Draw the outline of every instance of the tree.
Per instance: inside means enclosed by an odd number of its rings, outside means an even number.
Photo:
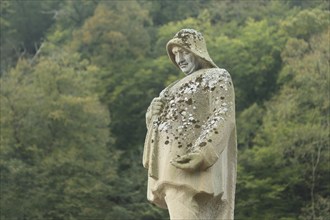
[[[1,185],[1,219],[96,219],[155,219],[168,218],[167,212],[156,208],[146,201],[146,173],[141,164],[142,151],[145,134],[145,112],[152,99],[167,85],[183,76],[170,62],[166,54],[165,45],[181,28],[195,28],[204,34],[211,57],[220,68],[225,68],[231,73],[235,87],[239,154],[238,180],[236,198],[236,219],[321,219],[329,214],[329,179],[327,163],[329,152],[328,118],[329,114],[328,86],[329,47],[325,31],[329,25],[329,2],[324,0],[306,1],[295,0],[283,1],[263,0],[257,1],[209,0],[187,1],[146,1],[142,0],[126,1],[74,0],[33,1],[14,0],[1,2],[1,48],[1,84],[0,99],[1,153],[0,157]]]
[[[194,18],[198,17],[200,11],[204,9],[209,7],[211,0],[183,1],[175,1],[166,0],[162,1],[152,1],[151,4],[147,5],[149,9],[152,20],[155,26],[160,26],[165,25],[170,22],[183,20],[189,18]],[[142,5],[144,3],[144,1],[141,1]]]
[[[116,160],[118,153],[112,149],[107,127],[109,123],[109,114],[105,107],[101,105],[93,89],[93,78],[97,68],[80,59],[78,54],[70,55],[62,53],[52,57],[42,57],[33,66],[26,60],[20,60],[16,67],[2,77],[1,82],[1,155],[0,161],[1,175],[1,218],[7,219],[66,219],[103,218],[109,211],[109,203],[106,196],[112,192],[111,182],[116,178]]]
[[[280,74],[281,89],[277,95],[273,97],[271,101],[266,104],[266,112],[263,118],[262,127],[254,140],[253,147],[241,153],[240,162],[240,172],[241,176],[238,186],[241,197],[238,201],[238,216],[244,216],[250,219],[263,218],[296,219],[298,215],[300,219],[326,219],[329,212],[329,197],[328,190],[330,186],[328,182],[329,176],[327,162],[329,158],[329,118],[330,103],[328,99],[329,85],[328,71],[329,63],[329,55],[328,29],[314,35],[307,42],[301,39],[292,38],[288,40],[285,48],[281,55],[285,65]]]
[[[0,35],[1,41],[1,45],[0,49],[1,53],[1,66],[0,73],[2,73],[12,66],[15,66],[16,61],[23,56],[31,56],[37,51],[47,31],[55,21],[54,17],[54,13],[50,13],[48,12],[56,11],[59,7],[61,0],[53,1],[39,1],[25,0],[27,1],[19,0],[14,0],[8,1],[6,0],[1,2],[1,31]]]
[[[81,52],[83,57],[91,59],[93,63],[104,67],[117,62],[124,57],[127,59],[135,59],[144,56],[148,52],[149,46],[149,35],[145,28],[150,22],[147,11],[143,10],[136,1],[122,2],[117,1],[115,2],[108,1],[99,3],[95,9],[93,16],[85,20],[85,21],[82,27],[74,32],[73,40],[71,44],[74,50]]]

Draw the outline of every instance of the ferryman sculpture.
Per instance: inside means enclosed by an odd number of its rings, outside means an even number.
[[[205,41],[202,34],[192,29],[181,29],[167,44],[166,48],[169,57],[174,64],[187,75],[183,78],[173,83],[163,90],[158,97],[154,98],[149,107],[146,114],[146,122],[148,130],[145,141],[143,157],[143,166],[148,169],[148,188],[147,199],[161,208],[169,209],[170,219],[234,219],[234,205],[236,178],[236,159],[237,151],[236,134],[234,89],[230,75],[225,69],[221,69],[213,62],[208,53]]]

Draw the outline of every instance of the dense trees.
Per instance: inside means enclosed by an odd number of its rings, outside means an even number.
[[[238,202],[242,207],[238,208],[240,217],[248,219],[255,219],[263,216],[268,218],[305,219],[326,219],[329,214],[329,206],[325,203],[329,203],[329,168],[326,164],[329,159],[329,102],[327,98],[329,94],[329,50],[328,27],[315,30],[315,23],[329,22],[321,17],[325,15],[320,11],[316,10],[311,12],[307,11],[301,11],[294,17],[289,19],[289,23],[294,23],[304,15],[305,19],[311,19],[309,23],[304,23],[304,30],[300,29],[300,24],[295,27],[299,29],[293,32],[291,27],[289,37],[284,48],[280,54],[283,61],[283,67],[279,74],[278,81],[280,88],[278,92],[270,101],[265,103],[265,114],[261,119],[259,115],[259,121],[252,116],[253,121],[259,128],[253,126],[242,128],[247,130],[251,128],[257,129],[257,133],[251,135],[255,137],[251,139],[254,143],[244,146],[251,147],[242,150],[240,157],[241,176],[238,189],[242,192]],[[251,120],[251,111],[258,111],[255,105],[241,114],[241,120]],[[299,30],[309,35],[300,35]],[[256,211],[251,213],[251,208]]]
[[[282,54],[285,65],[280,75],[291,75],[290,79],[283,85],[279,93],[266,104],[266,111],[261,128],[256,136],[253,148],[244,150],[241,156],[241,169],[243,169],[240,183],[245,186],[242,194],[244,202],[249,205],[242,216],[254,219],[261,215],[279,218],[285,213],[293,219],[299,216],[296,212],[297,207],[302,207],[299,218],[304,219],[324,219],[328,216],[329,208],[326,204],[329,187],[329,168],[326,164],[329,159],[329,130],[328,125],[329,101],[322,98],[328,96],[329,88],[327,78],[329,62],[328,35],[327,31],[319,35],[312,37],[308,43],[297,39],[289,40]],[[251,207],[263,207],[262,213],[259,208],[259,215],[249,215]],[[291,49],[298,46],[307,52],[303,54]],[[251,197],[252,190],[256,192],[257,197]]]
[[[38,1],[1,1],[1,84],[0,99],[1,153],[0,158],[1,180],[1,219],[155,219],[168,218],[168,213],[146,202],[146,171],[142,168],[141,160],[145,131],[144,115],[149,102],[169,83],[183,76],[169,61],[165,51],[166,42],[181,28],[194,28],[201,31],[206,39],[211,57],[220,67],[228,70],[233,78],[236,94],[239,161],[236,207],[236,219],[326,219],[329,215],[329,91],[329,2],[320,0],[316,1],[215,1],[211,0],[181,1],[145,1],[141,0],[119,1],[82,0],[64,1]]]
[[[84,217],[95,217],[104,215],[97,210],[108,208],[106,196],[112,189],[110,182],[116,177],[116,160],[118,154],[106,145],[110,143],[108,128],[109,118],[107,110],[100,103],[93,87],[94,68],[79,58],[77,54],[66,54],[62,53],[53,58],[41,57],[33,66],[25,60],[20,60],[15,67],[1,77],[1,195],[1,218],[8,219],[44,219],[48,218],[65,219],[69,216]],[[90,202],[98,199],[97,203]]]

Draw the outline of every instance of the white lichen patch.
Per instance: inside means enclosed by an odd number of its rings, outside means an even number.
[[[183,147],[189,151],[193,150],[197,147],[204,147],[213,140],[209,137],[218,133],[218,127],[224,122],[226,115],[230,110],[233,103],[228,103],[226,98],[228,90],[231,85],[231,80],[229,74],[224,70],[213,68],[214,69],[209,69],[195,76],[183,81],[172,90],[166,90],[161,93],[165,100],[166,100],[164,108],[157,122],[155,122],[160,132],[164,132],[171,137],[168,141],[171,143],[175,143],[179,146]]]

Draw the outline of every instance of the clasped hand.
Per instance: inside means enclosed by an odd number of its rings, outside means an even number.
[[[187,171],[192,172],[197,170],[201,167],[203,162],[203,158],[201,154],[199,153],[189,153],[187,154],[182,156],[174,159],[171,162],[171,164],[177,168]]]

